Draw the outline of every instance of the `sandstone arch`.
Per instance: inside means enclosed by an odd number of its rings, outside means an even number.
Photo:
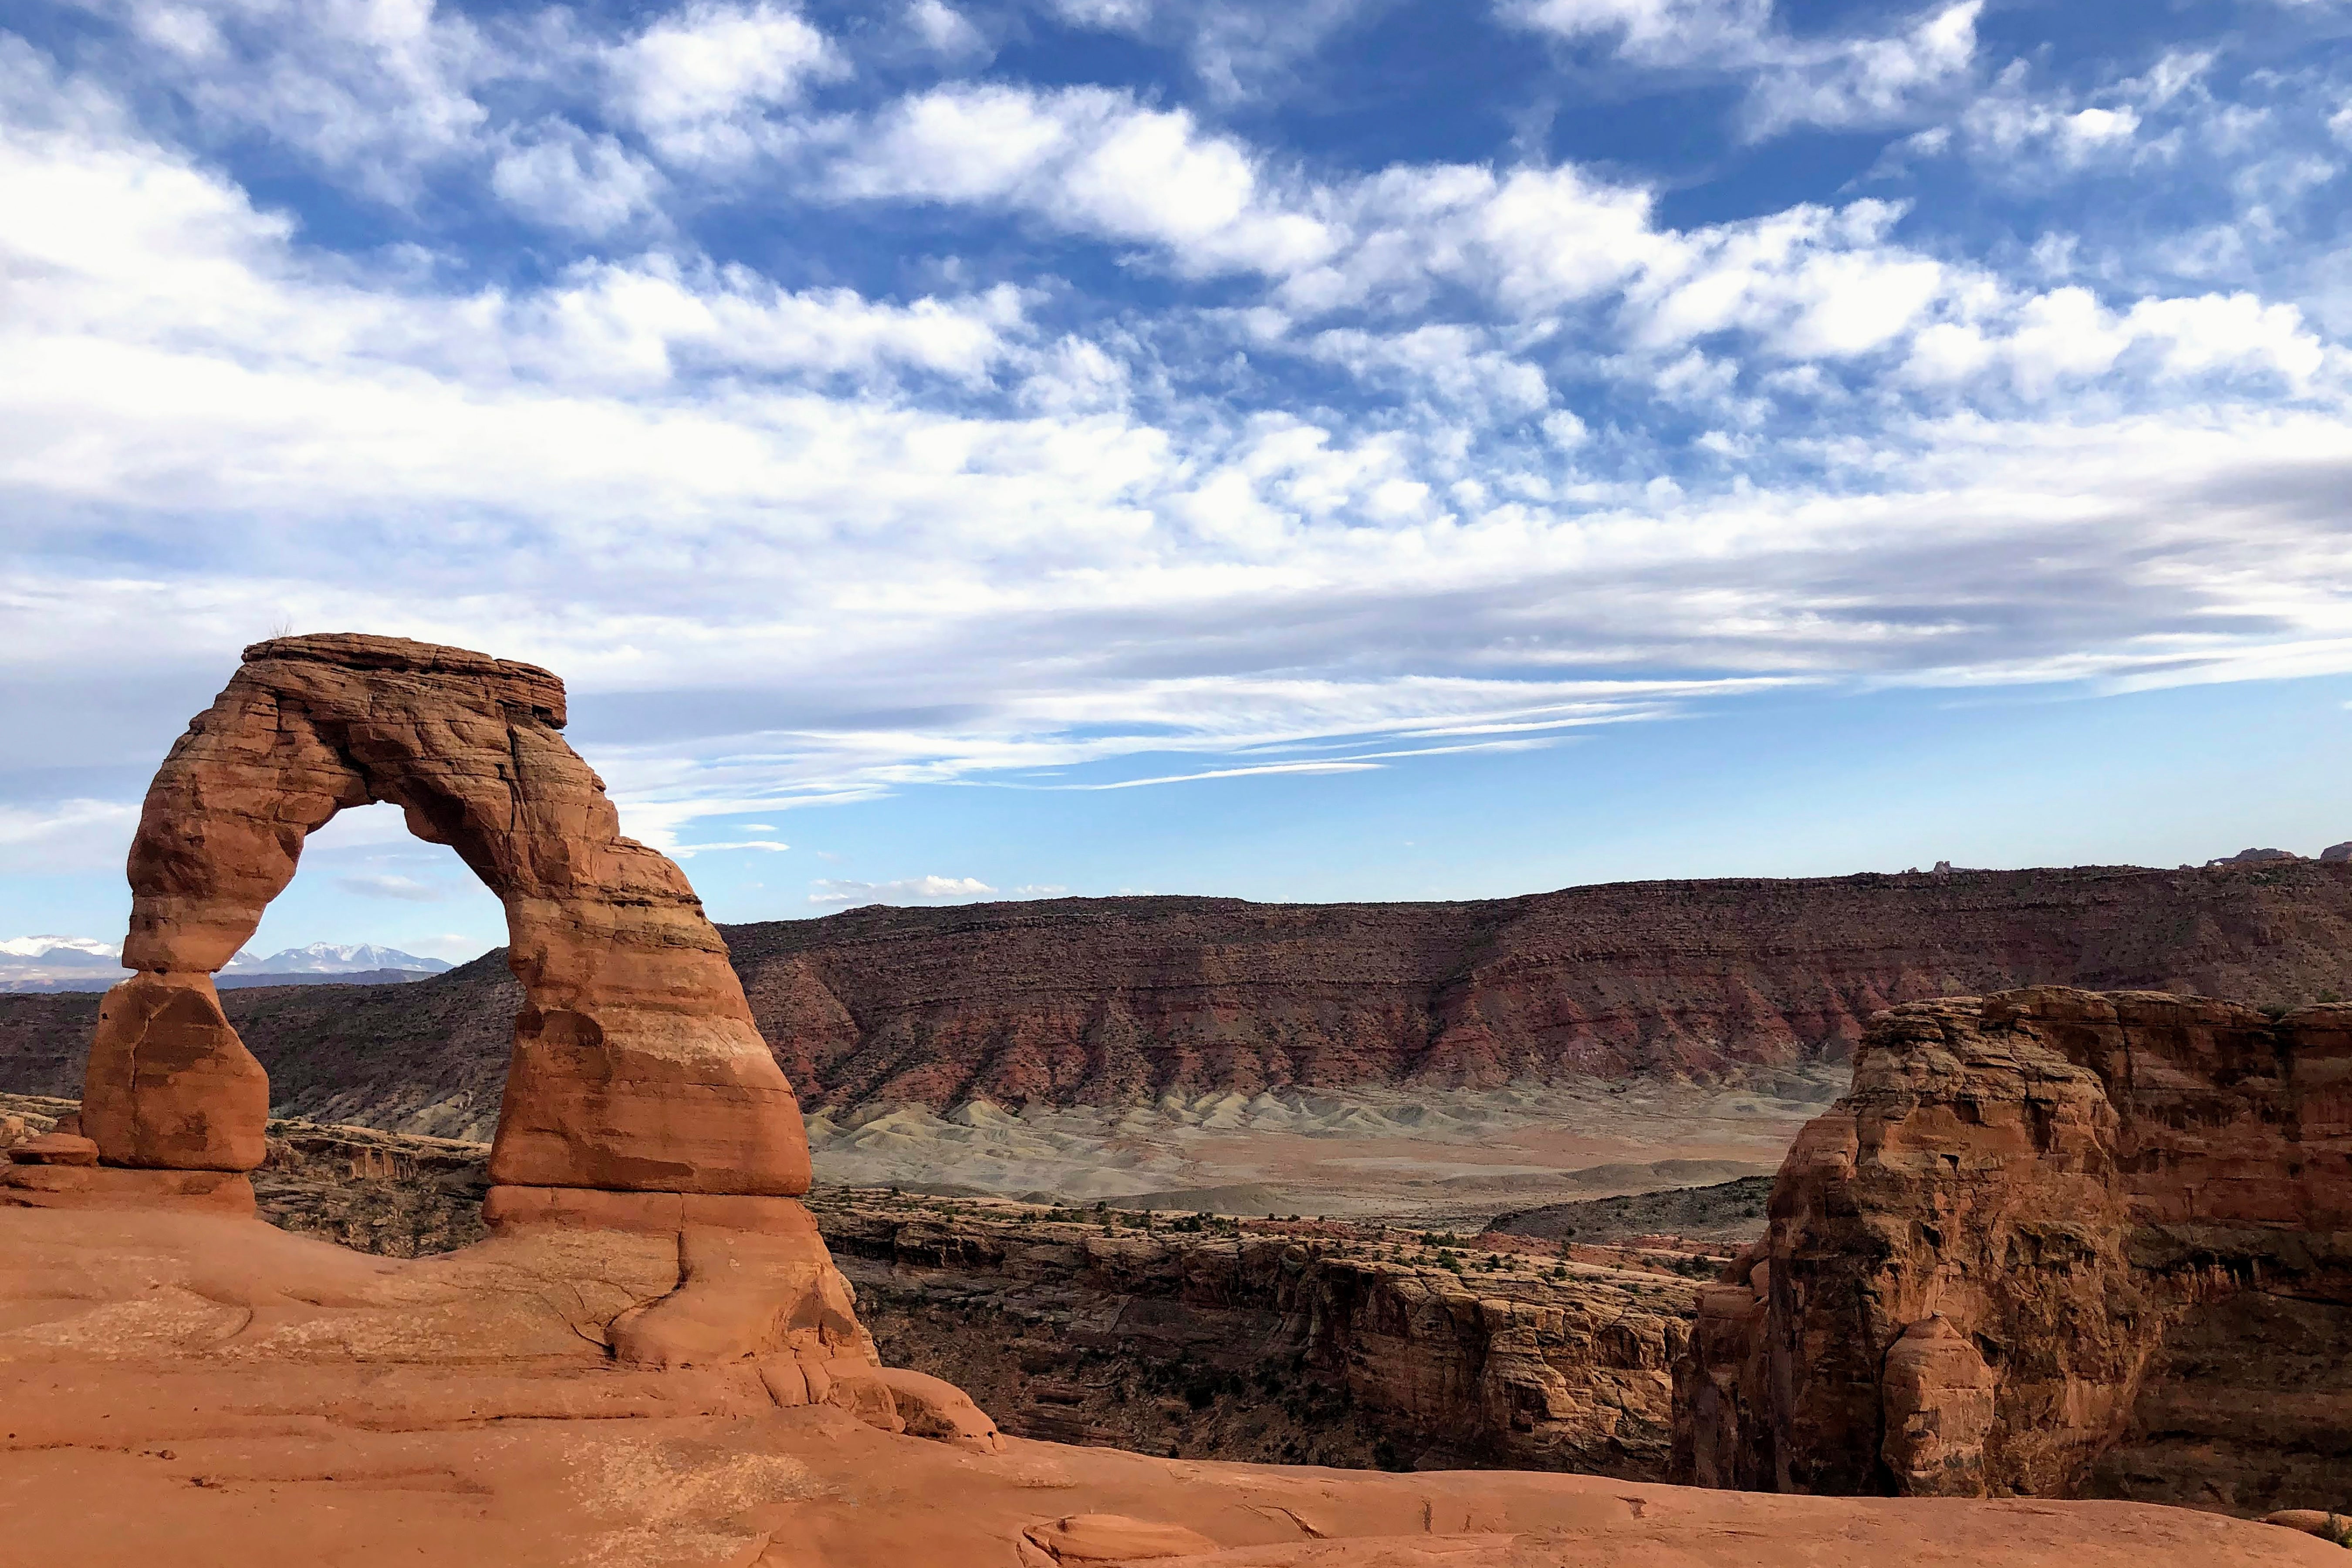
[[[622,836],[602,781],[564,741],[565,689],[548,670],[463,650],[376,636],[329,635],[275,638],[246,648],[238,673],[173,747],[150,787],[127,868],[134,901],[122,962],[140,973],[106,996],[86,1076],[83,1124],[106,1165],[242,1173],[261,1161],[268,1082],[223,1016],[211,978],[251,937],[268,903],[291,881],[305,837],[346,807],[390,801],[421,838],[450,846],[506,905],[511,965],[525,988],[491,1163],[492,1180],[509,1187],[788,1196],[808,1187],[808,1149],[797,1103],[754,1023],[722,943],[679,868],[657,852]]]

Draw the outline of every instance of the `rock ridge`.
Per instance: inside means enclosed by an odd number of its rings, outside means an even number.
[[[861,909],[819,919],[719,927],[755,1022],[812,1110],[879,1103],[1131,1104],[1170,1093],[1404,1084],[1481,1088],[1522,1079],[1657,1076],[1765,1080],[1794,1065],[1848,1057],[1874,1013],[1898,1003],[2042,984],[2208,994],[2295,1006],[2344,985],[2352,942],[2352,866],[2306,862],[2175,871],[2119,868],[1617,884],[1496,900],[1423,904],[1285,905],[1194,898],[1073,899],[929,910]],[[520,992],[497,952],[441,976],[394,987],[226,993],[221,1003],[268,1072],[278,1112],[478,1139],[493,1131]],[[89,998],[0,995],[0,1087],[67,1096],[78,1092]]]

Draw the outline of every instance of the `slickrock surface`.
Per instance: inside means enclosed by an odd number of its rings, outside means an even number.
[[[1823,1492],[2153,1497],[2244,1513],[2352,1501],[2352,1006],[2328,1004],[2275,1015],[2199,997],[2040,989],[1900,1006],[1874,1024],[1857,1060],[1853,1092],[1802,1132],[1775,1184],[1767,1242],[1737,1260],[1726,1283],[1705,1292],[1690,1347],[1677,1366],[1677,1472],[1706,1483]]]
[[[1743,1496],[1601,1478],[1486,1471],[1402,1475],[1181,1461],[1013,1438],[966,1440],[957,1409],[918,1374],[849,1376],[816,1394],[812,1364],[748,1357],[667,1370],[620,1365],[605,1353],[616,1322],[672,1285],[679,1262],[671,1238],[539,1226],[433,1259],[368,1258],[246,1219],[151,1212],[3,1209],[0,1220],[0,1510],[9,1561],[111,1568],[482,1563],[506,1568],[861,1568],[1144,1563],[1161,1568],[1590,1568],[1635,1562],[1681,1568],[1861,1568],[1895,1562],[1986,1568],[2336,1568],[2342,1549],[2299,1531],[2144,1505]]]
[[[2352,865],[2298,861],[2189,871],[2092,868],[1622,884],[1484,902],[1303,906],[1184,898],[1064,900],[939,910],[865,909],[820,919],[721,928],[757,1022],[811,1108],[920,1102],[940,1110],[970,1100],[1108,1105],[1277,1086],[1458,1085],[1640,1073],[1737,1075],[1849,1052],[1873,1012],[1899,1002],[2043,984],[2189,992],[2296,1005],[2344,986],[2352,943]],[[444,976],[394,987],[237,992],[222,997],[229,1016],[269,1072],[279,1113],[486,1138],[495,1119],[520,991],[496,953]],[[93,1005],[84,996],[0,996],[0,1088],[75,1094]]]

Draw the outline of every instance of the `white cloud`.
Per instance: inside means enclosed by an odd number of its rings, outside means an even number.
[[[907,24],[929,51],[953,58],[988,52],[988,44],[977,27],[961,13],[940,0],[915,0],[907,7]]]
[[[807,900],[814,905],[905,904],[909,903],[951,903],[999,896],[996,889],[971,877],[957,878],[930,875],[878,883],[839,879],[814,880]]]
[[[782,852],[790,850],[790,844],[774,840],[754,839],[720,842],[708,842],[687,845],[669,845],[667,851],[675,858],[687,858],[706,852],[734,852],[748,851]]]
[[[360,897],[416,902],[440,902],[447,898],[447,889],[407,877],[394,874],[340,877],[335,879],[335,885],[344,891]]]
[[[2023,299],[2006,313],[2006,331],[1969,323],[1940,323],[1920,333],[1905,370],[1915,380],[1933,384],[1970,379],[1995,366],[2004,369],[2017,389],[2033,396],[2046,395],[2057,384],[2105,375],[2137,348],[2148,351],[2148,371],[2161,377],[2188,377],[2217,373],[2273,375],[2298,389],[2308,384],[2326,362],[2327,351],[2293,305],[2269,304],[2248,293],[2138,300],[2125,311],[2111,310],[2087,288],[2069,286]]]
[[[943,89],[899,102],[871,125],[838,132],[849,148],[828,177],[844,200],[919,200],[1024,210],[1065,230],[1159,246],[1180,275],[1255,272],[1276,283],[1277,347],[1284,321],[1364,307],[1409,316],[1441,285],[1468,286],[1521,320],[1617,297],[1633,345],[1660,350],[1713,331],[1751,331],[1785,355],[1845,357],[1884,347],[1917,319],[1952,279],[1948,267],[1890,242],[1901,206],[1866,200],[1836,209],[1803,205],[1752,221],[1679,233],[1657,226],[1650,191],[1600,182],[1572,166],[1496,171],[1462,164],[1398,168],[1338,186],[1274,173],[1238,142],[1203,132],[1185,113],[1151,110],[1100,89],[1046,93],[990,86]],[[1306,350],[1368,373],[1416,369],[1423,384],[1455,400],[1540,409],[1537,372],[1502,350],[1465,361],[1472,329],[1432,324],[1398,336],[1350,331],[1313,339]]]
[[[119,9],[177,77],[178,85],[198,114],[217,126],[257,129],[276,142],[295,149],[378,198],[404,203],[416,197],[428,169],[476,151],[490,116],[477,93],[489,80],[530,68],[505,53],[461,12],[426,0],[198,0],[156,7],[118,0]]]
[[[1173,293],[1213,276],[1216,308],[1053,312],[1063,283],[991,289],[940,258],[936,296],[897,300],[775,279],[669,247],[583,259],[530,287],[450,286],[428,258],[324,255],[202,159],[152,142],[85,87],[35,73],[0,121],[0,477],[15,546],[0,655],[16,685],[65,668],[126,687],[218,666],[280,617],[494,647],[562,670],[633,834],[674,846],[689,825],[954,780],[1093,784],[1067,771],[1118,762],[1157,781],[1369,768],[1442,735],[1528,739],[1686,712],[1793,681],[2188,680],[2298,666],[2352,668],[2352,576],[2340,513],[2352,467],[2342,350],[2296,302],[2248,289],[2049,289],[1903,239],[1896,205],[1805,205],[1720,226],[1670,227],[1649,190],[1572,168],[1421,164],[1318,178],[1190,117],[1105,90],[942,89],[806,132],[814,175],[837,200],[969,205],[1133,250]],[[0,811],[13,864],[117,863],[133,809],[91,802]],[[1247,381],[1301,365],[1337,388],[1327,400]]]
[[[118,866],[138,820],[138,805],[126,802],[71,798],[27,805],[0,804],[0,847],[5,847],[10,869],[18,875],[75,870],[110,864]]]
[[[652,165],[627,151],[610,136],[589,136],[566,121],[548,121],[510,144],[494,163],[490,187],[512,208],[543,224],[594,237],[609,235],[655,209],[663,181]]]
[[[997,86],[957,86],[906,99],[851,136],[852,145],[832,169],[833,187],[845,198],[1009,204],[1028,208],[1066,227],[1165,246],[1184,270],[1202,272],[1239,267],[1269,272],[1311,263],[1328,250],[1330,237],[1317,219],[1287,208],[1266,190],[1254,155],[1237,141],[1202,132],[1189,111],[1146,110],[1124,94],[1092,87],[1046,92]]]
[[[1497,8],[1505,18],[1520,26],[1570,38],[1615,37],[1621,55],[1642,64],[1667,66],[1748,58],[1762,51],[1772,24],[1772,0],[1507,0]]]
[[[1976,57],[1976,24],[1982,0],[1960,0],[1920,16],[1899,31],[1879,36],[1797,37],[1780,25],[1770,0],[1502,0],[1497,12],[1507,21],[1568,40],[1607,39],[1622,62],[1652,68],[1718,72],[1747,79],[1750,86],[1743,114],[1748,134],[1761,137],[1800,125],[1839,127],[1897,123],[1966,84]]]
[[[1963,0],[1924,16],[1903,33],[1883,37],[1840,38],[1822,45],[1785,47],[1759,71],[1746,111],[1749,134],[1761,137],[1795,126],[1849,127],[1898,123],[1967,84],[1976,52],[1975,25],[1982,0]]]
[[[811,83],[844,75],[845,65],[828,39],[793,9],[767,2],[746,6],[698,0],[662,18],[607,56],[618,108],[668,158],[682,161],[739,157],[753,149],[751,127],[765,110],[797,101]]]

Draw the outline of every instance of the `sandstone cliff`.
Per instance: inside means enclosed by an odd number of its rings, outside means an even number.
[[[2197,997],[2042,989],[1903,1005],[1874,1023],[1857,1058],[1852,1093],[1801,1133],[1773,1189],[1769,1237],[1702,1298],[1691,1343],[1677,1367],[1677,1472],[1705,1484],[1809,1492],[2154,1498],[2246,1513],[2352,1499],[2352,1006],[2330,1004],[2275,1014]]]
[[[823,919],[721,927],[760,1028],[810,1108],[876,1101],[1124,1102],[1168,1092],[1379,1083],[1490,1085],[1519,1076],[1726,1075],[1850,1052],[1872,1013],[1895,1003],[2040,984],[2192,992],[2294,1005],[2352,985],[2352,867],[2301,862],[2180,871],[2105,868],[1611,885],[1484,902],[1305,906],[1181,898],[1068,900],[935,910],[865,909]],[[394,987],[266,990],[224,994],[221,1005],[268,1073],[278,1111],[482,1139],[495,1121],[519,992],[498,952],[441,977]],[[0,1089],[76,1094],[94,997],[0,996]]]

